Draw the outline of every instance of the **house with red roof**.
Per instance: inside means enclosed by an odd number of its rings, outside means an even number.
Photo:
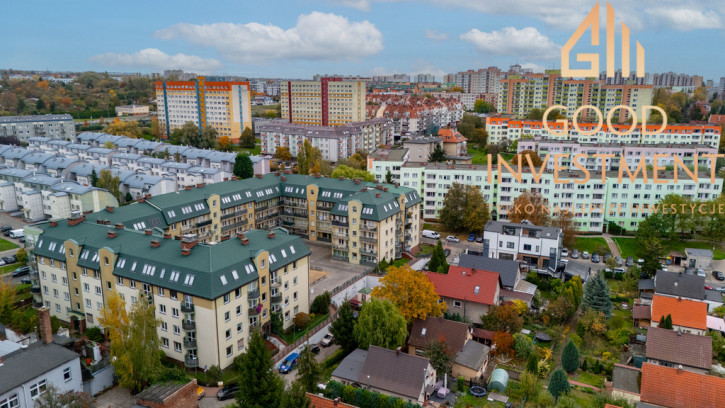
[[[651,326],[658,327],[661,318],[670,315],[672,320],[673,330],[688,333],[700,335],[705,335],[707,331],[707,304],[703,302],[659,295],[653,295],[651,310]]]
[[[725,378],[704,374],[696,373],[678,368],[672,368],[643,362],[641,374],[640,398],[641,402],[661,407],[678,408],[688,408],[692,407],[707,408],[725,407]]]
[[[446,303],[449,314],[457,313],[474,321],[478,321],[482,315],[486,315],[492,305],[498,305],[501,288],[500,275],[495,272],[479,270],[470,267],[450,266],[448,274],[428,272],[427,277],[433,284],[437,293]]]
[[[449,156],[463,156],[467,154],[467,139],[459,132],[455,129],[449,128],[439,129],[438,136],[442,138],[442,140],[444,149]]]

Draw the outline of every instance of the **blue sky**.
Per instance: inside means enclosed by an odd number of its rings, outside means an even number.
[[[443,73],[493,66],[504,67],[516,63],[537,68],[559,68],[560,48],[596,2],[588,0],[279,0],[138,1],[114,2],[77,0],[63,5],[48,1],[7,2],[3,6],[4,21],[0,29],[0,68],[27,69],[157,72],[173,68],[196,72],[265,77],[307,78],[317,73],[370,75],[397,73],[434,73],[440,80]],[[632,39],[640,41],[646,50],[646,71],[651,72],[672,71],[703,75],[707,79],[725,77],[725,3],[721,0],[611,0],[618,21],[625,21],[632,31]]]

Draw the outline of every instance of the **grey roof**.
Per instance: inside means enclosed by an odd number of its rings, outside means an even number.
[[[87,150],[88,153],[98,154],[102,155],[106,155],[112,153],[113,151],[114,150],[103,147],[94,147]]]
[[[424,144],[442,142],[443,138],[435,136],[429,136],[427,137],[420,137],[413,139],[404,140],[402,144]]]
[[[429,359],[370,345],[359,379],[368,382],[367,376],[370,376],[369,383],[371,387],[401,395],[414,400],[418,399],[423,389],[424,381],[423,370],[427,368],[429,363]]]
[[[133,147],[138,150],[142,150],[144,151],[148,150],[152,151],[156,149],[157,147],[161,145],[161,143],[143,139],[141,139],[138,143],[134,144]]]
[[[221,172],[222,170],[221,169],[204,167],[194,166],[196,167],[192,167],[188,168],[188,172],[190,173],[211,174],[216,174]]]
[[[373,157],[378,161],[395,161],[402,162],[409,149],[405,148],[399,148],[395,149],[378,149],[369,155]]]
[[[5,393],[72,360],[79,360],[79,355],[65,348],[52,343],[48,344],[39,341],[27,347],[4,356],[2,360],[3,364],[0,368],[0,395]]]
[[[52,189],[59,192],[69,193],[76,194],[84,194],[94,190],[102,190],[93,187],[87,186],[82,185],[76,182],[70,181],[59,183],[52,186]]]
[[[19,178],[21,179],[33,174],[33,172],[29,170],[14,168],[3,168],[5,169],[0,169],[0,175],[1,175],[12,177]]]
[[[708,249],[686,248],[685,247],[685,251],[688,257],[690,256],[707,257],[713,258],[713,254],[712,250]]]
[[[130,160],[137,160],[144,156],[142,156],[138,154],[130,153],[129,153],[116,152],[112,154],[112,159],[115,160],[125,159]]]
[[[469,254],[461,254],[459,260],[458,266],[463,267],[494,272],[499,274],[502,286],[507,287],[514,287],[516,283],[516,279],[519,272],[519,263],[516,261],[499,259],[473,255]]]
[[[192,167],[195,167],[190,164],[186,163],[181,163],[173,161],[167,161],[160,166],[163,168],[167,168],[184,169],[188,169]]]
[[[73,117],[69,114],[46,114],[44,115],[16,116],[4,116],[0,117],[0,123],[25,122],[32,122],[55,121],[73,121]]]
[[[613,381],[612,388],[638,394],[640,393],[640,388],[639,381],[641,373],[639,369],[632,367],[615,364],[612,375]]]
[[[57,140],[52,140],[47,142],[47,145],[52,146],[66,146],[71,144],[71,142],[66,140],[61,140],[55,139]]]
[[[495,221],[488,221],[485,226],[484,230],[498,233],[500,234],[504,232],[504,227],[512,227],[517,229],[516,233],[519,233],[518,229],[523,229],[541,231],[541,235],[538,235],[537,238],[541,238],[558,239],[562,229],[553,227],[545,227],[539,226],[529,223],[518,223]]]
[[[190,149],[190,147],[186,146],[177,145],[173,145],[165,143],[162,143],[157,146],[156,151],[157,152],[163,152],[168,150],[169,154],[173,155],[178,152],[181,156],[186,151]]]
[[[41,164],[53,158],[54,156],[53,154],[37,152],[33,152],[27,155],[22,158],[22,161],[26,163],[37,164]]]
[[[8,340],[4,340],[0,341],[0,357],[11,353],[20,349],[21,345],[18,343]],[[5,332],[3,329],[3,333]]]
[[[77,159],[59,156],[56,156],[47,161],[43,163],[43,166],[48,169],[64,169],[74,163],[78,162]]]
[[[33,152],[29,150],[22,147],[13,147],[9,149],[6,149],[2,154],[2,156],[6,159],[17,159],[22,158],[27,155],[32,153]]]
[[[137,399],[162,404],[168,398],[185,386],[187,384],[176,384],[170,382],[162,384],[156,384],[145,389],[135,396]]]
[[[723,297],[722,292],[714,290],[710,290],[706,289],[704,291],[704,296],[703,300],[707,300],[709,301],[723,303]]]
[[[39,184],[43,185],[50,186],[60,183],[61,179],[54,177],[41,173],[36,173],[35,175],[27,176],[22,180],[27,183]]]
[[[640,279],[638,283],[638,290],[654,290],[655,286],[654,279]]]
[[[346,357],[342,361],[332,373],[332,376],[354,382],[358,382],[362,368],[365,362],[368,351],[358,348],[351,353]]]
[[[88,145],[77,143],[71,143],[67,145],[66,144],[65,148],[71,150],[84,150],[84,151],[89,149],[92,148]]]
[[[160,164],[162,164],[166,162],[166,160],[165,159],[150,157],[143,157],[138,160],[138,163]]]
[[[456,357],[455,362],[459,364],[477,371],[481,368],[490,351],[490,347],[487,346],[473,340],[469,340],[465,344],[463,348]]]
[[[673,296],[680,296],[700,300],[704,299],[704,293],[705,277],[675,272],[666,272],[658,269],[654,278],[655,282],[655,293]]]
[[[163,180],[170,180],[160,176],[149,175],[143,174],[136,174],[122,180],[122,183],[129,186],[131,188],[143,188],[147,186],[152,186],[157,184]]]
[[[712,366],[712,360],[713,354],[711,337],[687,333],[656,327],[649,327],[647,331],[646,354],[647,358],[709,370]]]

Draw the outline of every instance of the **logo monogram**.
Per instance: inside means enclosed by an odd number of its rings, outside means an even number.
[[[599,61],[600,57],[598,53],[577,53],[576,62],[589,62],[589,69],[570,69],[570,52],[587,29],[591,26],[591,46],[599,46],[599,28],[600,24],[599,15],[599,2],[597,2],[561,50],[561,75],[565,77],[599,77]],[[615,16],[613,7],[607,1],[606,36],[606,77],[615,77],[615,26],[614,22]],[[630,77],[630,35],[629,28],[622,21],[621,32],[621,41],[622,77]],[[636,45],[636,76],[641,78],[645,76],[645,50],[637,40]]]

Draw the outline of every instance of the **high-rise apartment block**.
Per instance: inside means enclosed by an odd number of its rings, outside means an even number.
[[[287,120],[291,123],[327,126],[337,126],[355,122],[364,121],[366,117],[366,87],[364,81],[350,81],[332,77],[323,77],[318,81],[289,81],[280,83],[280,97],[282,118]]]
[[[216,129],[219,137],[228,136],[233,143],[237,143],[244,129],[252,127],[251,116],[250,86],[249,82],[229,82],[207,81],[205,77],[198,77],[194,81],[159,81],[155,82],[159,125],[163,135],[168,138],[173,130],[181,128],[186,122],[193,122],[201,130],[208,125]]]
[[[499,81],[505,77],[505,73],[496,67],[490,67],[485,69],[471,70],[460,72],[454,74],[446,75],[447,83],[453,83],[462,88],[464,93],[498,93],[499,85]]]

